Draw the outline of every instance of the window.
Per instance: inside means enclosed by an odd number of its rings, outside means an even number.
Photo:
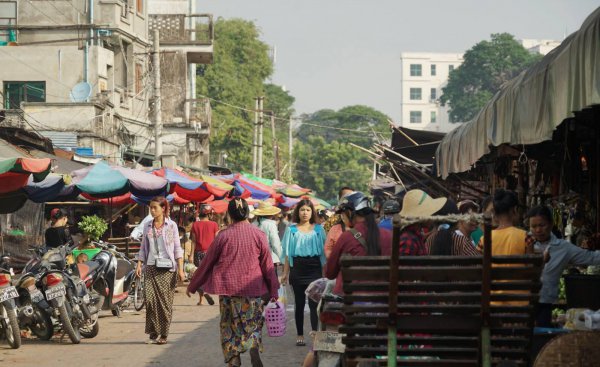
[[[16,1],[4,1],[0,3],[0,25],[5,26],[9,26],[5,29],[0,29],[0,46],[5,46],[8,42],[17,42],[17,34],[16,29],[10,27],[12,26],[16,26],[17,22],[17,5]]]
[[[430,91],[430,99],[431,101],[435,101],[437,98],[437,89],[435,88],[431,88]]]
[[[26,82],[21,81],[17,82],[4,82],[4,93],[5,99],[4,107],[7,109],[19,109],[22,102],[45,102],[46,93],[45,92],[45,81],[28,81]]]
[[[436,111],[431,111],[430,114],[430,122],[433,123],[437,123],[437,115]]]
[[[410,100],[421,100],[422,98],[422,89],[420,88],[410,88]]]
[[[454,71],[455,66],[453,65],[449,65],[449,74],[453,71]]]
[[[135,67],[135,91],[136,95],[141,93],[141,92],[143,88],[143,68],[142,64],[136,62]]]
[[[422,119],[422,112],[420,111],[410,111],[410,123],[421,123]]]
[[[430,66],[430,70],[431,76],[436,76],[436,72],[437,72],[436,68],[436,64],[431,64]]]
[[[420,64],[411,64],[410,67],[410,75],[413,76],[422,76],[422,65]]]
[[[138,14],[143,14],[144,12],[144,0],[136,0],[136,10]]]

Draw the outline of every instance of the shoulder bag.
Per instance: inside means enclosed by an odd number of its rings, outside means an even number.
[[[154,239],[154,248],[156,253],[155,256],[155,267],[158,269],[172,269],[172,263],[171,259],[165,258],[160,258],[160,256],[158,246],[158,237],[155,229],[154,224],[152,224],[152,228]]]

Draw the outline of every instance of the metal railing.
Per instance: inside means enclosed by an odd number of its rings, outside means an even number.
[[[150,39],[152,39],[154,30],[158,28],[160,36],[160,43],[166,45],[188,44],[195,45],[212,45],[214,38],[214,26],[212,14],[197,14],[189,15],[181,14],[159,15],[149,15],[149,33]],[[190,30],[190,21],[196,27]]]

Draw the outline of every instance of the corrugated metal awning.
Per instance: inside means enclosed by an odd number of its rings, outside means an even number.
[[[73,132],[46,131],[40,131],[39,133],[43,136],[52,140],[53,145],[62,149],[69,150],[74,150],[78,147],[78,143],[77,134]]]

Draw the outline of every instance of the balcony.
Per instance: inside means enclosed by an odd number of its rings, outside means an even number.
[[[154,30],[159,30],[160,46],[162,50],[183,52],[187,54],[187,63],[210,64],[213,60],[213,44],[214,36],[213,19],[212,14],[195,14],[191,15],[177,14],[153,14],[149,16],[149,39],[153,39]]]
[[[194,128],[198,133],[207,132],[207,134],[210,130],[211,122],[211,110],[210,101],[205,98],[200,99],[187,99],[185,102],[186,119],[188,122],[189,126]]]

